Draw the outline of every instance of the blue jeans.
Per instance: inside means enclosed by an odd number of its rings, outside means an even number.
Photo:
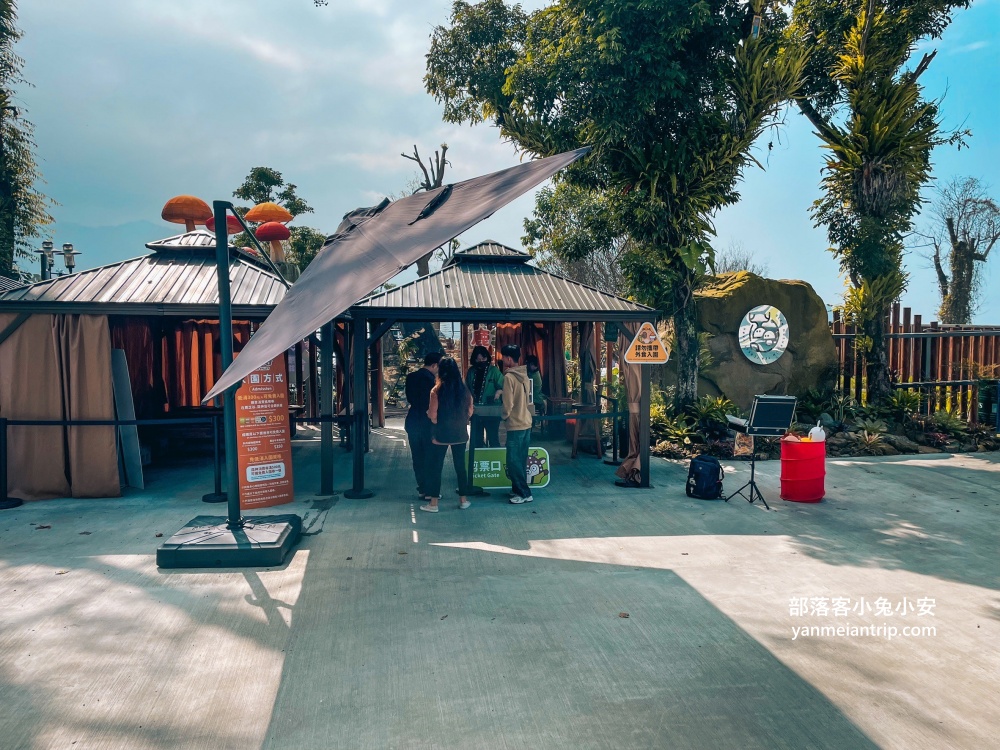
[[[527,497],[532,494],[527,481],[527,461],[531,429],[526,430],[508,431],[506,441],[506,465],[507,475],[511,480],[513,492],[521,497]]]

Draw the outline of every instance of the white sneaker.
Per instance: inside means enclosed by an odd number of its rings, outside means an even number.
[[[517,495],[511,495],[508,501],[512,504],[522,504],[529,501],[528,499],[521,497]]]
[[[460,502],[459,507],[461,509],[467,509],[471,506],[471,502],[467,500],[463,500],[465,501]]]

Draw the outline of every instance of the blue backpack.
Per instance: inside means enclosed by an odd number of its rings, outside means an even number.
[[[709,455],[699,455],[692,459],[690,463],[686,487],[686,496],[701,499],[718,499],[723,497],[723,479],[724,473],[723,468],[717,458]]]

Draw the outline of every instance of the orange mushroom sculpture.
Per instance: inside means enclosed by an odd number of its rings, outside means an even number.
[[[276,221],[270,221],[263,224],[256,229],[255,235],[258,240],[270,242],[270,259],[276,263],[281,263],[285,261],[284,251],[281,244],[281,240],[286,240],[290,238],[290,230],[283,224]]]
[[[195,230],[197,224],[203,224],[214,215],[212,210],[206,202],[194,196],[186,195],[179,195],[168,200],[161,211],[161,216],[166,222],[184,224],[187,232],[191,232]]]
[[[283,207],[273,202],[264,202],[255,206],[244,215],[245,220],[264,223],[269,222],[276,222],[285,223],[290,221],[294,218],[292,214]]]
[[[227,230],[227,235],[232,235],[237,234],[243,231],[243,228],[239,221],[236,217],[227,214],[226,222]],[[215,225],[214,216],[208,219],[205,223],[206,229],[211,232],[215,232]]]

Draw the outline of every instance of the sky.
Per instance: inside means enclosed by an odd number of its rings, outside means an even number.
[[[455,126],[441,121],[442,107],[423,89],[424,61],[433,27],[448,23],[449,0],[336,0],[317,8],[311,0],[31,0],[20,2],[18,24],[24,36],[15,49],[25,60],[23,75],[32,86],[19,88],[16,101],[36,128],[36,156],[46,183],[38,187],[54,201],[52,240],[76,246],[78,270],[146,254],[142,244],[176,234],[179,227],[160,220],[161,206],[175,194],[194,194],[208,202],[228,199],[255,165],[280,171],[315,211],[295,220],[330,234],[347,211],[404,193],[416,174],[416,165],[400,156],[417,146],[423,156],[448,143],[447,181],[458,181],[517,164],[521,157],[491,126]],[[781,127],[763,136],[755,152],[767,169],[750,168],[740,189],[743,200],[716,215],[717,251],[738,243],[769,269],[769,277],[807,280],[828,304],[839,304],[845,286],[822,229],[813,227],[808,208],[819,197],[823,152],[807,121],[795,111],[788,111]],[[974,0],[971,9],[959,12],[943,38],[922,46],[939,52],[923,79],[927,97],[940,98],[945,127],[972,129],[969,149],[939,148],[934,155],[934,176],[942,183],[955,177],[978,176],[1000,197],[1000,106],[993,82],[1000,67],[1000,0]],[[462,236],[465,247],[489,238],[517,248],[534,201],[528,194]],[[917,249],[905,258],[911,281],[902,302],[926,320],[936,319],[937,287],[930,261]],[[1000,325],[999,262],[995,257],[987,267],[984,299],[974,321]],[[547,4],[539,0],[524,0],[526,11]]]

